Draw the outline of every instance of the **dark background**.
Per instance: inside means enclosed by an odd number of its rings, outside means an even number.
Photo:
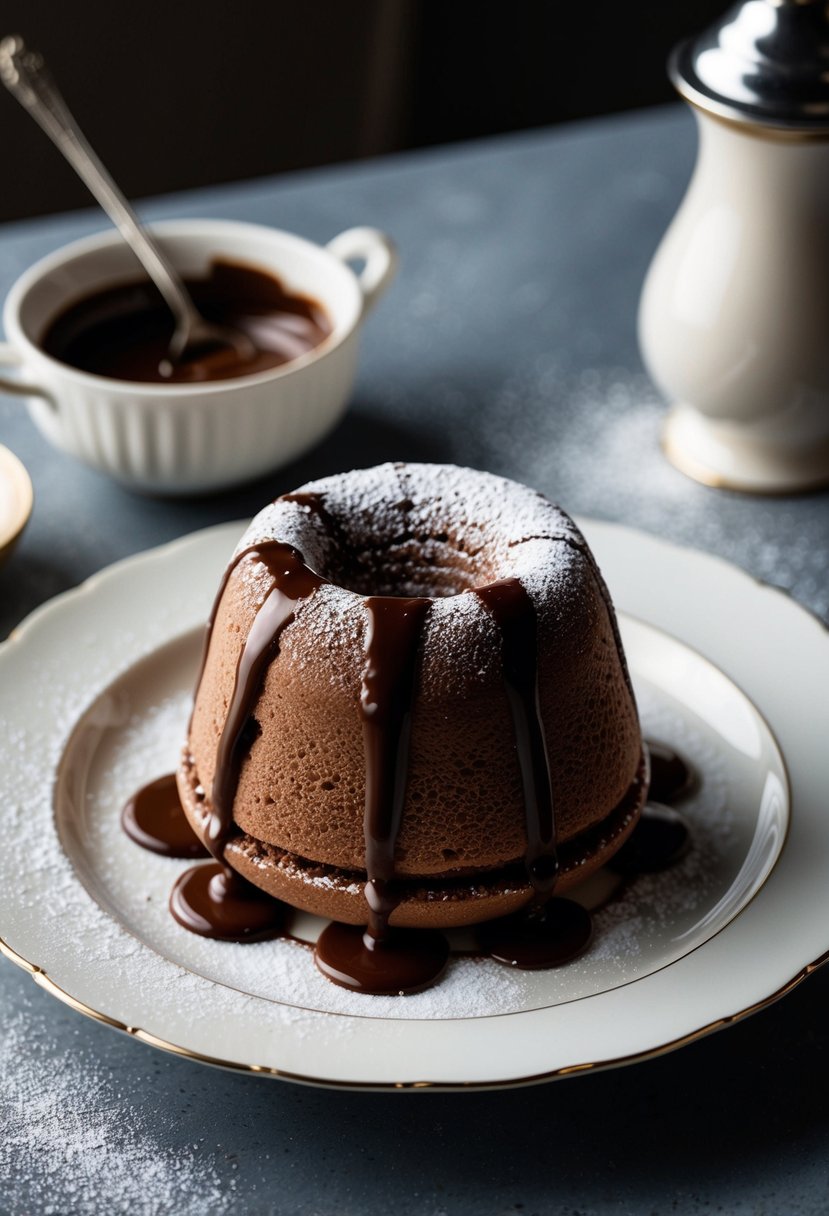
[[[317,0],[313,3],[257,0],[129,0],[0,0],[0,36],[17,32],[43,53],[87,136],[124,189],[132,197],[296,169],[661,103],[674,96],[665,76],[665,57],[676,40],[705,26],[725,7],[721,0],[694,0],[560,3],[555,0]],[[0,220],[89,205],[88,195],[43,135],[10,96],[0,92],[0,133],[4,167],[0,197]]]

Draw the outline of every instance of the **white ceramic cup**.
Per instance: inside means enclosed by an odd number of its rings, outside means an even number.
[[[284,365],[252,375],[199,384],[148,384],[118,380],[79,371],[46,354],[39,344],[52,321],[74,300],[141,275],[134,257],[115,230],[80,240],[42,259],[23,274],[8,293],[3,315],[7,341],[0,344],[0,391],[27,397],[30,416],[53,445],[138,490],[175,494],[200,493],[253,478],[294,459],[323,437],[345,411],[355,378],[361,321],[395,274],[396,256],[391,241],[373,228],[350,228],[322,247],[287,232],[241,222],[190,219],[153,224],[153,232],[184,277],[204,276],[212,259],[222,257],[275,273],[289,291],[317,299],[327,312],[333,330],[319,346]],[[358,274],[347,263],[363,262]]]

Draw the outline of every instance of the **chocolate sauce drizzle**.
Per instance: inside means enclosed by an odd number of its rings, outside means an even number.
[[[275,583],[257,612],[238,660],[234,690],[218,746],[211,800],[212,806],[206,841],[217,860],[222,860],[225,846],[233,829],[232,810],[242,762],[250,749],[252,717],[267,670],[279,651],[279,640],[284,629],[292,620],[298,603],[312,595],[326,580],[312,571],[294,548],[278,542],[265,542],[249,551],[267,569]]]
[[[379,942],[387,936],[389,917],[401,898],[394,887],[396,842],[402,820],[407,782],[412,713],[422,630],[431,601],[424,598],[369,597],[364,604],[370,620],[365,643],[366,660],[362,681],[360,703],[365,758],[366,780],[364,828],[367,878],[365,893],[369,909],[368,933]]]
[[[538,700],[537,657],[537,619],[533,604],[521,581],[513,578],[496,582],[473,591],[494,619],[501,637],[503,680],[509,703],[522,782],[527,844],[525,855],[525,864],[537,903],[542,903],[552,895],[559,869],[556,827],[549,762]]]
[[[241,562],[247,557],[260,551],[267,546],[268,542],[260,542],[242,550],[234,556],[225,569],[212,605],[204,631],[198,672],[194,688],[194,695],[188,727],[188,735],[192,729],[195,704],[195,698],[203,678],[218,611],[231,576]]]
[[[366,598],[365,607],[369,618],[360,702],[365,760],[365,798],[364,829],[366,864],[365,896],[368,907],[368,929],[333,922],[322,932],[314,954],[318,968],[331,980],[346,987],[376,994],[417,991],[436,981],[448,963],[449,949],[445,936],[436,932],[391,930],[388,922],[402,895],[395,884],[395,848],[402,820],[407,784],[409,743],[422,631],[432,601],[424,597],[403,598],[380,596]]]
[[[265,541],[240,551],[226,570],[208,622],[199,675],[201,681],[219,604],[231,573],[245,557],[253,557],[266,566],[274,583],[256,614],[247,639],[239,655],[233,693],[218,747],[205,842],[216,864],[196,867],[183,874],[173,888],[169,907],[181,926],[202,935],[235,941],[256,940],[279,935],[285,923],[286,907],[241,877],[225,860],[225,849],[234,831],[232,811],[242,762],[249,751],[256,725],[252,717],[268,667],[278,652],[281,633],[293,619],[298,602],[313,594],[326,580],[312,571],[294,548],[277,541]]]
[[[558,876],[557,831],[550,767],[539,703],[538,682],[538,623],[533,603],[519,579],[500,580],[474,592],[495,620],[501,639],[503,680],[509,703],[522,782],[526,836],[525,867],[535,895],[529,908],[515,915],[489,922],[478,930],[478,941],[495,961],[528,969],[556,967],[584,952],[593,937],[591,914],[572,900],[552,898]]]

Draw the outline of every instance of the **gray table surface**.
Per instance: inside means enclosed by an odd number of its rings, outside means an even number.
[[[36,511],[14,559],[0,573],[0,637],[39,604],[114,560],[212,523],[247,516],[273,496],[311,477],[385,459],[440,459],[484,468],[529,482],[577,512],[621,521],[732,560],[829,619],[829,495],[773,499],[744,497],[697,487],[665,463],[657,445],[662,406],[643,372],[634,335],[637,297],[649,259],[683,192],[693,161],[695,138],[690,116],[673,109],[156,200],[141,208],[147,218],[198,214],[266,222],[321,241],[354,224],[374,224],[394,235],[403,257],[400,277],[367,324],[359,381],[351,410],[336,432],[306,458],[240,491],[189,501],[140,498],[49,449],[16,400],[0,396],[0,437],[31,469]],[[651,1062],[521,1091],[400,1095],[330,1092],[221,1072],[166,1055],[83,1018],[38,989],[23,972],[0,959],[0,1210],[11,1213],[128,1212],[428,1213],[710,1213],[825,1213],[829,1207],[829,1107],[824,1096],[829,1054],[829,972],[820,972],[778,1004],[726,1031]],[[0,228],[0,297],[27,264],[68,240],[102,227],[100,216],[86,212]]]

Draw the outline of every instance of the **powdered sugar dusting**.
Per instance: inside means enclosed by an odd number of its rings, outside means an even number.
[[[329,510],[341,519],[355,521],[355,531],[364,527],[381,536],[395,518],[391,508],[405,501],[414,531],[427,531],[434,526],[436,513],[442,525],[466,534],[471,551],[479,548],[494,536],[502,536],[509,545],[534,536],[580,535],[568,516],[539,493],[520,483],[490,474],[455,465],[386,463],[375,467],[319,480],[302,487],[303,491],[322,495]],[[250,531],[254,532],[258,524],[255,520]]]
[[[533,576],[536,581],[544,574],[559,584],[573,562],[573,549],[583,549],[585,542],[576,526],[566,513],[539,493],[522,484],[484,472],[451,465],[388,463],[310,482],[286,499],[278,499],[257,514],[238,546],[237,553],[263,540],[278,540],[297,548],[312,566],[324,574],[331,537],[321,516],[302,499],[317,496],[337,525],[337,544],[346,539],[358,552],[370,536],[372,544],[391,549],[399,545],[403,527],[409,540],[434,546],[439,556],[443,545],[452,553],[462,553],[481,574],[483,583],[495,578]]]
[[[160,1212],[207,1211],[221,1215],[234,1209],[236,1184],[205,1143],[177,1144],[176,1112],[126,1102],[111,1073],[100,1064],[93,1049],[80,1038],[72,1051],[50,1061],[47,1076],[43,1069],[44,1045],[38,1042],[31,1020],[20,1010],[4,1022],[0,1045],[0,1068],[5,1082],[3,1093],[16,1096],[5,1101],[0,1093],[0,1122],[4,1130],[0,1145],[0,1178],[27,1178],[25,1206],[2,1209],[58,1215],[68,1212],[83,1216],[101,1213],[104,1196],[107,1211],[147,1216]]]

